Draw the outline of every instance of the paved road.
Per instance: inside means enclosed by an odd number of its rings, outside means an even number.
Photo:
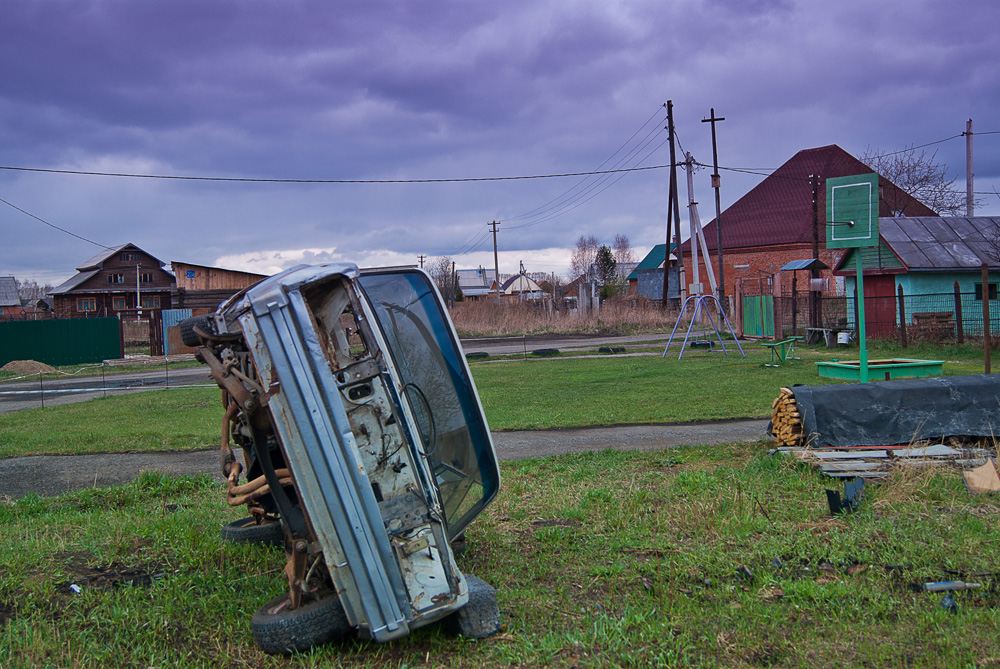
[[[38,377],[0,383],[0,414],[9,413],[25,409],[79,402],[107,395],[139,392],[178,386],[201,384],[215,385],[209,376],[207,367],[198,367],[168,370],[163,367],[149,371],[112,374],[38,379]]]
[[[85,455],[81,456],[35,456],[0,459],[0,497],[19,498],[30,492],[46,495],[55,495],[91,487],[113,485],[127,482],[147,470],[156,470],[171,474],[190,474],[207,472],[220,479],[217,450],[190,452]],[[756,441],[765,438],[766,420],[745,420],[676,425],[646,425],[530,431],[495,432],[493,436],[500,460],[515,460],[608,449],[653,451],[681,446]]]

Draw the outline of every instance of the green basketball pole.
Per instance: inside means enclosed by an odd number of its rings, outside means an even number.
[[[863,262],[861,248],[855,250],[856,260],[856,280],[858,312],[858,321],[860,369],[860,382],[865,383],[869,382],[868,351],[867,353],[864,302],[863,273]]]

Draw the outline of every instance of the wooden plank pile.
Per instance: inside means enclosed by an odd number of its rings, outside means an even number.
[[[950,466],[957,469],[964,469],[980,466],[985,463],[991,454],[986,448],[952,448],[942,443],[926,446],[887,446],[879,448],[839,448],[813,449],[789,447],[780,447],[770,452],[790,455],[802,462],[818,467],[825,475],[836,478],[882,478],[887,476],[894,467]]]
[[[779,447],[795,446],[804,445],[802,418],[792,390],[786,387],[782,387],[779,396],[772,402],[772,429],[776,442]]]

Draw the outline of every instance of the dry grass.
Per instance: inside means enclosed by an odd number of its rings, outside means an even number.
[[[501,336],[527,334],[592,334],[596,332],[603,334],[630,334],[668,331],[674,326],[677,316],[675,311],[662,312],[656,304],[648,300],[636,300],[620,298],[608,300],[602,304],[600,312],[583,316],[561,312],[549,311],[543,307],[525,302],[508,302],[497,305],[489,301],[464,302],[455,304],[450,313],[457,330],[464,336]]]

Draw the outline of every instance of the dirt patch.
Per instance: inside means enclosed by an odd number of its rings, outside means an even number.
[[[148,587],[156,580],[163,578],[163,569],[161,565],[146,565],[131,567],[118,562],[114,562],[106,566],[87,566],[71,563],[75,573],[69,580],[59,585],[58,591],[67,594],[77,594],[87,589],[98,590],[113,590],[124,586],[143,587]]]
[[[49,365],[31,360],[19,360],[12,361],[3,366],[0,370],[20,374],[57,373],[59,371]]]

